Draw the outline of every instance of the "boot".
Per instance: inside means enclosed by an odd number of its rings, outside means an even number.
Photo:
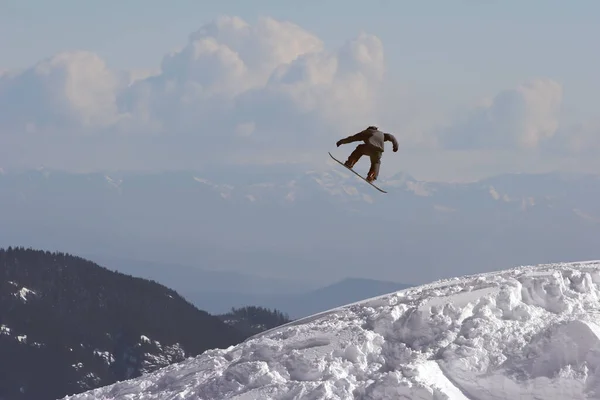
[[[374,171],[369,171],[366,178],[367,182],[371,183],[372,182],[376,180],[377,178]]]
[[[352,169],[355,164],[355,161],[354,161],[350,159],[348,159],[348,160],[344,162],[344,164],[347,168]]]

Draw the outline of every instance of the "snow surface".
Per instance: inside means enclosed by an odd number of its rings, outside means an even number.
[[[18,294],[16,294],[14,295],[20,297],[23,302],[27,302],[28,300],[28,295],[31,294],[36,295],[36,292],[33,291],[27,288],[24,287],[19,290]]]
[[[73,400],[136,399],[365,399],[463,400],[532,399],[600,399],[600,261],[533,266],[440,281],[355,303],[299,320],[257,335],[238,345],[225,349],[215,349],[141,377],[65,398]]]

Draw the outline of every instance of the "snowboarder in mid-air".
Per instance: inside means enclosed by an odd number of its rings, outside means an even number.
[[[393,134],[381,132],[376,126],[371,126],[360,132],[342,139],[336,143],[337,147],[343,144],[347,144],[357,141],[364,141],[364,143],[357,146],[353,152],[349,156],[344,165],[351,170],[358,160],[364,155],[370,156],[370,168],[367,176],[366,181],[371,183],[378,178],[381,161],[381,158],[384,151],[384,142],[388,141],[392,142],[394,152],[398,152],[398,143]]]

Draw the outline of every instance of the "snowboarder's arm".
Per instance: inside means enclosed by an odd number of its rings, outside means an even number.
[[[337,146],[341,145],[342,144],[346,144],[358,141],[363,141],[369,137],[371,136],[371,132],[367,130],[364,130],[360,132],[342,139],[337,142]]]
[[[387,141],[388,141],[392,142],[393,146],[393,151],[396,152],[398,151],[398,143],[394,135],[393,135],[389,133],[384,133],[384,142]]]

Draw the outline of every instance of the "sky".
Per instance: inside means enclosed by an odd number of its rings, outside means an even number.
[[[596,97],[600,89],[600,54],[593,49],[600,34],[600,3],[584,0],[568,3],[556,1],[463,1],[431,3],[380,0],[371,2],[192,1],[160,2],[155,0],[119,2],[29,1],[0,0],[0,169],[48,167],[76,171],[128,169],[140,170],[193,169],[212,164],[303,162],[315,167],[331,167],[327,151],[346,158],[354,145],[335,148],[335,141],[374,124],[398,137],[400,152],[385,151],[382,178],[404,170],[419,179],[463,181],[506,172],[542,172],[552,170],[600,172],[600,128]]]

